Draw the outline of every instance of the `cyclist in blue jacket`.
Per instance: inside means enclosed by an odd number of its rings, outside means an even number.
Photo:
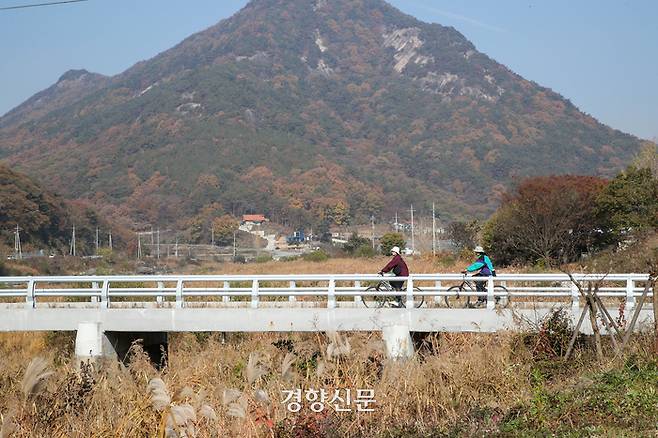
[[[482,246],[478,246],[473,250],[478,256],[477,260],[469,266],[462,273],[478,272],[473,276],[483,277],[496,276],[495,269],[490,259],[486,254]],[[480,292],[486,292],[486,283],[482,281],[476,281],[476,290]],[[475,306],[478,306],[487,302],[486,296],[479,296]]]

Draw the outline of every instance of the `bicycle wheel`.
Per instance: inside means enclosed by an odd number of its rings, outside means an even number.
[[[419,288],[418,287],[414,287],[414,306],[415,308],[419,308],[423,306],[424,303],[425,305],[425,296],[421,294],[424,292]]]
[[[389,297],[380,295],[371,295],[367,294],[361,296],[362,302],[366,308],[380,308],[384,306],[387,302]],[[373,286],[369,287],[364,291],[367,293],[377,292],[380,291],[379,286]]]
[[[495,285],[494,288],[495,293],[500,293],[504,295],[502,296],[496,296],[495,299],[496,304],[500,306],[501,307],[505,308],[509,307],[510,303],[510,296],[508,291],[507,288],[501,285]]]
[[[466,308],[469,306],[471,299],[470,295],[465,295],[466,292],[470,292],[471,289],[462,285],[457,285],[459,286],[454,286],[448,289],[448,292],[456,292],[456,295],[445,296],[445,303],[448,308]]]

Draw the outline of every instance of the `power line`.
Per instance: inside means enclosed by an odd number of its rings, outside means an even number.
[[[88,0],[62,0],[64,1],[59,1],[43,3],[34,4],[20,5],[5,7],[0,7],[0,11],[5,10],[11,10],[38,7],[47,6],[74,3],[90,1]]]

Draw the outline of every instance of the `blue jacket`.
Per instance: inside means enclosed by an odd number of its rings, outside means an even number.
[[[489,257],[485,254],[481,254],[478,258],[473,264],[466,268],[466,271],[471,272],[478,271],[479,269],[479,274],[483,276],[490,276],[494,275],[495,270],[491,261]]]

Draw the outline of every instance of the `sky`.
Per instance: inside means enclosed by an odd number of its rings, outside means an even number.
[[[554,90],[570,100],[583,111],[612,127],[648,139],[658,137],[658,1],[652,0],[460,0],[391,0],[394,6],[422,20],[454,27],[472,41],[478,49],[522,76]],[[66,70],[82,68],[107,75],[114,75],[173,46],[192,33],[202,30],[233,14],[246,4],[247,0],[90,0],[85,2],[43,7],[0,11],[0,114],[7,112],[37,92],[51,86]],[[0,0],[0,7],[43,2],[48,0]]]

